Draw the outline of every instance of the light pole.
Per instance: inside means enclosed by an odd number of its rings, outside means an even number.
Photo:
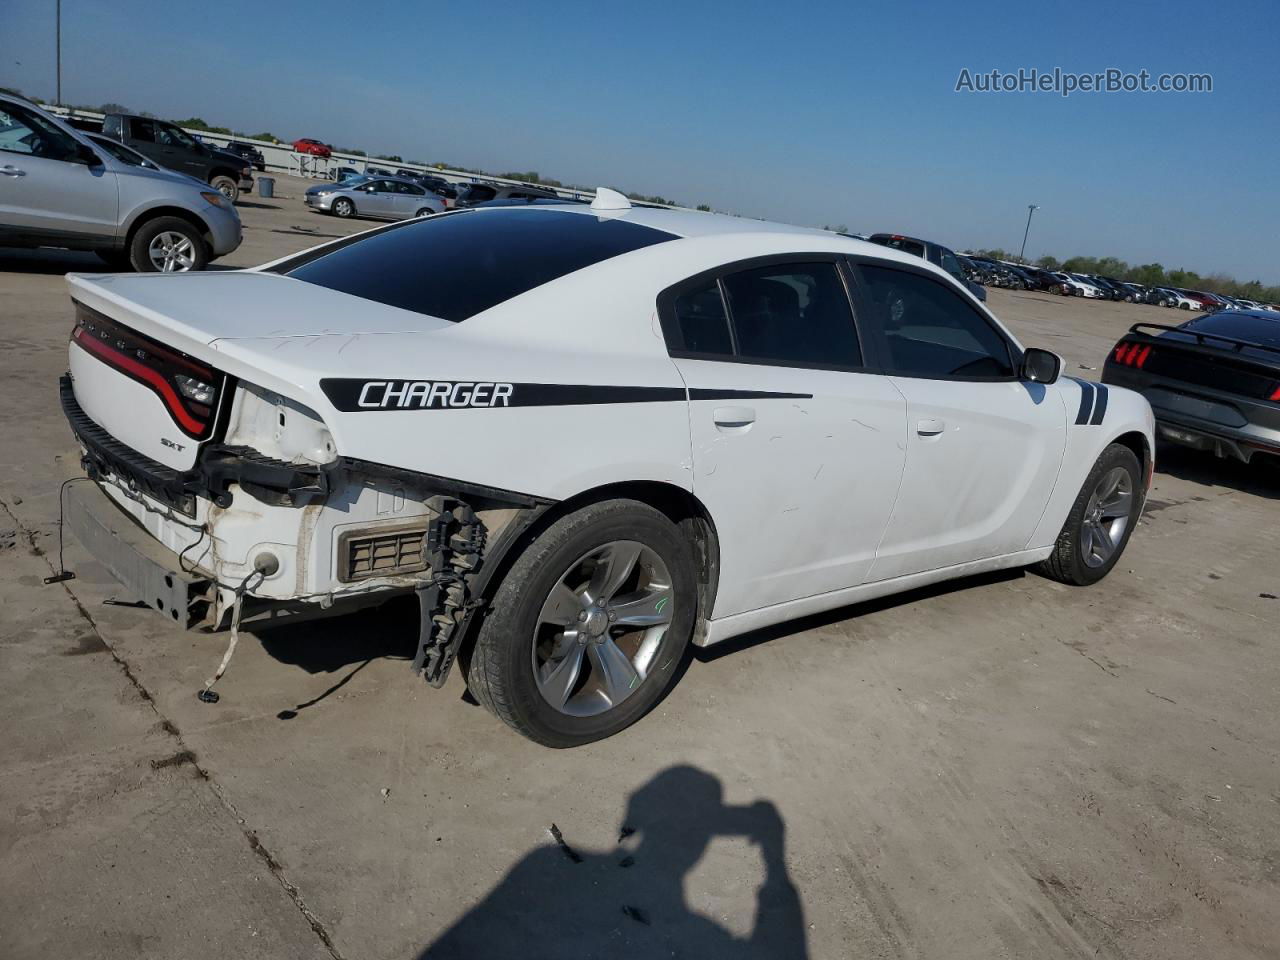
[[[56,0],[56,90],[55,101],[58,106],[61,106],[61,0]]]
[[[1024,258],[1025,250],[1029,228],[1032,216],[1035,210],[1039,209],[1038,205],[1028,204],[1028,216],[1021,249],[1019,257],[1019,262],[1025,262]]]

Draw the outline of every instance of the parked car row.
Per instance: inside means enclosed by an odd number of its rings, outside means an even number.
[[[1105,276],[1065,271],[1049,271],[1033,265],[1012,263],[979,256],[959,256],[967,279],[977,284],[1013,289],[1036,290],[1069,296],[1154,305],[1171,308],[1212,312],[1227,310],[1253,310],[1280,311],[1280,306],[1264,304],[1256,301],[1189,289],[1147,285]]]

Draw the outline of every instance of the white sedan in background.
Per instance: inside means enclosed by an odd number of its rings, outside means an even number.
[[[1062,376],[1057,355],[1024,347],[950,275],[916,256],[832,233],[698,212],[637,208],[603,188],[594,203],[463,210],[345,238],[251,271],[164,278],[69,276],[77,317],[61,401],[94,483],[67,488],[67,525],[132,592],[182,628],[341,612],[413,592],[423,613],[415,667],[438,686],[456,659],[475,698],[525,736],[558,748],[606,737],[636,721],[665,694],[691,644],[704,646],[795,618],[977,572],[1028,565],[1063,583],[1090,585],[1112,570],[1136,525],[1153,468],[1153,413],[1140,394]]]

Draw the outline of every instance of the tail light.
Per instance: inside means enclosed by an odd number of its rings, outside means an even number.
[[[177,425],[190,437],[197,440],[206,438],[211,430],[224,375],[177,351],[171,349],[129,329],[77,302],[77,321],[71,335],[72,342],[105,363],[146,387],[158,396]]]
[[[1271,394],[1269,399],[1274,402],[1280,402],[1280,386],[1279,384]]]
[[[1121,365],[1141,369],[1144,365],[1151,353],[1151,346],[1138,343],[1121,342],[1116,348],[1114,355],[1115,362]]]

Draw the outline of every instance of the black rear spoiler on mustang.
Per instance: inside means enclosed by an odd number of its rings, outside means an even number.
[[[1130,326],[1129,333],[1148,335],[1143,333],[1143,329],[1152,329],[1164,332],[1170,332],[1195,338],[1198,345],[1213,347],[1218,343],[1230,344],[1228,348],[1238,352],[1246,348],[1266,351],[1280,355],[1280,346],[1271,346],[1253,341],[1198,331],[1179,326],[1155,323],[1138,323]],[[1206,344],[1205,340],[1213,340],[1215,344]]]

